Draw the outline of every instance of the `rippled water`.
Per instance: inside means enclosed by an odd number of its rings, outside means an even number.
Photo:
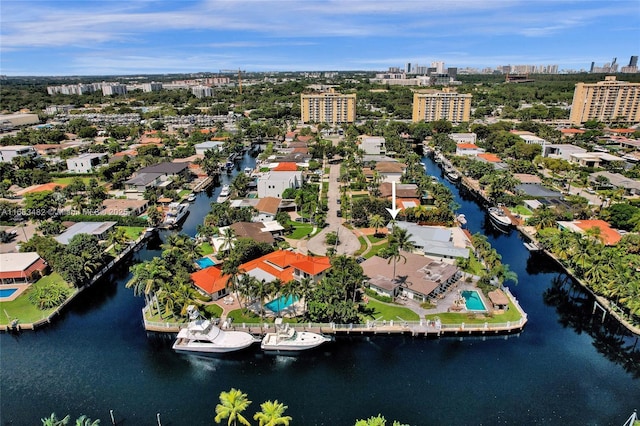
[[[543,256],[528,254],[516,232],[506,235],[492,229],[485,214],[472,199],[461,196],[453,185],[443,182],[452,189],[472,232],[483,232],[519,277],[519,285],[510,287],[530,317],[522,334],[506,337],[431,340],[384,336],[343,338],[297,358],[265,356],[257,349],[222,359],[199,358],[175,354],[170,347],[172,337],[145,333],[141,319],[142,300],[123,287],[128,277],[128,267],[83,294],[56,322],[40,331],[0,335],[0,417],[2,425],[35,425],[52,412],[75,415],[86,414],[110,425],[109,410],[113,410],[116,421],[123,425],[155,425],[158,412],[163,425],[212,425],[219,392],[234,387],[244,390],[253,402],[248,411],[249,418],[266,399],[277,399],[287,404],[295,425],[349,425],[356,419],[382,413],[388,418],[416,425],[445,424],[577,424],[621,425],[635,408],[640,408],[640,372],[637,339],[626,335],[615,322],[600,323],[600,315],[591,316],[592,302],[578,289],[557,279],[564,278],[553,262]],[[198,196],[182,229],[192,235],[220,188]],[[141,261],[158,254],[158,240],[136,254]],[[425,159],[430,174],[440,173],[429,159]],[[246,156],[242,169],[253,161]]]

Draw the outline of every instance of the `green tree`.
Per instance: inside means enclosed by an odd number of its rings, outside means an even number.
[[[251,424],[249,422],[242,414],[248,407],[251,403],[246,394],[239,390],[234,388],[227,392],[225,391],[221,392],[219,396],[220,403],[216,405],[215,409],[216,413],[215,422],[220,423],[227,418],[227,426],[236,425],[239,423],[248,426]]]
[[[289,416],[285,416],[284,413],[288,407],[282,403],[276,401],[266,401],[260,405],[261,411],[254,415],[254,420],[258,420],[260,426],[272,426],[283,425],[288,426],[292,418]]]

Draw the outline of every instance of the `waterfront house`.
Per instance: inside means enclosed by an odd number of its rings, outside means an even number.
[[[66,161],[68,171],[74,173],[88,173],[92,172],[99,166],[106,162],[108,154],[104,153],[85,153],[78,156],[69,158]]]
[[[24,284],[31,283],[38,280],[42,276],[44,276],[48,266],[44,260],[35,252],[27,252],[23,253],[3,253],[0,257],[0,284]]]
[[[302,171],[271,171],[261,175],[258,179],[258,184],[257,189],[259,198],[272,197],[281,198],[282,194],[286,189],[291,188],[298,189],[302,183]]]
[[[278,212],[280,204],[282,200],[280,198],[272,197],[265,197],[260,199],[256,205],[255,204],[255,208],[258,212],[258,215],[252,220],[261,222],[270,221],[274,220],[276,215]]]
[[[279,279],[284,283],[294,280],[299,281],[305,278],[309,278],[315,283],[319,282],[326,274],[331,266],[329,257],[323,256],[311,256],[287,250],[278,250],[246,263],[240,266],[240,270],[244,271],[249,275],[259,280],[264,280],[268,282]]]
[[[227,227],[220,228],[221,235],[223,235],[223,230],[227,228],[233,229],[237,238],[249,238],[256,242],[263,243],[272,244],[276,243],[271,233],[266,230],[262,222],[236,222]]]
[[[402,251],[402,255],[406,258],[396,262],[395,267],[395,276],[393,276],[393,262],[375,255],[361,264],[364,273],[368,278],[366,285],[377,293],[391,297],[401,295],[421,303],[445,292],[454,283],[461,277],[459,269],[455,266],[420,255]]]
[[[185,162],[164,162],[158,164],[142,168],[137,171],[132,178],[124,182],[125,187],[127,191],[142,192],[150,188],[157,187],[168,187],[178,176],[188,182],[190,175],[189,168],[189,164]]]
[[[223,275],[221,269],[215,266],[211,266],[192,273],[190,276],[197,290],[206,295],[212,298],[212,300],[217,300],[227,295],[228,293],[228,285],[229,276]]]
[[[374,170],[378,172],[383,182],[400,182],[401,178],[404,173],[406,169],[406,165],[402,163],[395,161],[382,161],[376,163]]]
[[[201,143],[194,145],[195,151],[197,155],[204,155],[207,151],[211,150],[221,152],[224,146],[224,142],[216,141],[206,141]]]
[[[591,182],[595,185],[599,185],[597,178],[600,176],[606,177],[609,184],[618,189],[623,189],[626,195],[634,196],[640,194],[640,181],[634,179],[628,178],[621,174],[604,171],[601,171],[593,173],[589,176],[590,183]]]
[[[477,140],[477,134],[475,133],[450,133],[448,136],[457,144],[475,144]]]
[[[469,249],[470,243],[464,233],[460,228],[447,228],[435,226],[424,226],[409,222],[399,221],[394,225],[407,230],[415,247],[414,252],[415,253],[442,259],[454,259],[460,257],[465,258],[469,258]],[[390,233],[393,226],[390,222],[388,227]]]
[[[363,135],[359,137],[360,142],[359,147],[365,154],[372,155],[386,155],[385,138],[380,136],[373,136]]]
[[[455,154],[459,156],[463,156],[476,157],[479,153],[483,153],[485,151],[473,143],[458,143],[456,146],[456,150]]]
[[[87,234],[96,236],[100,240],[105,240],[110,230],[114,228],[117,222],[108,221],[106,222],[78,222],[69,227],[67,230],[55,238],[60,244],[68,244],[73,237],[80,234]]]
[[[577,220],[575,221],[559,221],[557,222],[560,229],[564,229],[581,234],[585,235],[590,229],[597,228],[599,229],[597,236],[604,245],[612,246],[618,243],[622,237],[620,233],[611,227],[609,223],[603,220]]]
[[[148,205],[148,200],[120,199],[107,199],[102,202],[103,210],[98,214],[103,215],[134,216],[138,216],[146,212]]]

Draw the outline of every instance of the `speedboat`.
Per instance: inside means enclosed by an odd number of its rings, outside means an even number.
[[[188,213],[189,203],[179,203],[175,202],[169,204],[169,209],[165,216],[164,225],[171,227],[176,226]]]
[[[218,196],[216,202],[218,203],[222,203],[228,200],[230,196],[230,186],[228,185],[224,185],[221,190],[221,191]]]
[[[492,224],[501,230],[508,230],[511,228],[512,224],[511,220],[500,207],[490,207],[488,210],[490,219]]]
[[[284,326],[281,325],[281,317],[276,320],[276,332],[266,333],[261,342],[261,349],[267,353],[284,354],[296,354],[303,351],[315,348],[322,344],[331,340],[330,338],[318,333],[303,331],[296,331],[287,324]]]
[[[187,198],[188,203],[189,202],[192,202],[196,200],[196,194],[194,193],[190,193]]]
[[[445,172],[445,177],[449,182],[454,183],[455,183],[460,180],[460,175],[454,171],[452,170]]]
[[[172,347],[175,351],[183,353],[202,354],[222,354],[241,350],[247,348],[258,341],[254,336],[247,332],[239,331],[231,331],[223,330],[215,325],[209,320],[200,318],[198,311],[193,306],[189,306],[188,311],[191,319],[186,328],[181,329]]]

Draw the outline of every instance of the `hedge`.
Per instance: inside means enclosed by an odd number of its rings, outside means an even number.
[[[148,221],[145,219],[133,216],[105,215],[64,215],[60,217],[60,221],[85,222],[97,222],[110,221],[117,222],[117,225],[122,226],[137,226],[144,227],[148,226]]]

